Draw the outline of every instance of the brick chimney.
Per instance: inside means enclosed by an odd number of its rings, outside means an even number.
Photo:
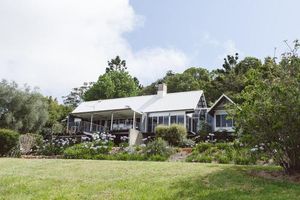
[[[167,85],[163,83],[162,83],[158,85],[158,89],[157,94],[159,97],[162,97],[166,95],[167,93]]]

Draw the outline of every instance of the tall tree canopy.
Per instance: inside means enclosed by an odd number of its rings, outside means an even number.
[[[126,70],[126,62],[123,60],[121,60],[118,55],[116,58],[108,62],[109,67],[105,69],[107,70],[105,74],[99,76],[98,81],[89,89],[84,93],[83,98],[86,101],[101,99],[105,99],[114,98],[134,96],[138,95],[140,88],[141,87],[137,78],[130,75]]]
[[[76,107],[83,101],[83,97],[86,91],[87,91],[93,86],[94,82],[84,82],[82,86],[78,87],[72,89],[68,95],[62,97],[63,99],[64,104],[67,106],[75,108]]]
[[[297,55],[295,50],[294,51],[284,55],[279,65],[273,59],[267,58],[262,67],[250,70],[247,75],[250,83],[243,91],[240,97],[243,103],[240,106],[235,115],[237,129],[242,130],[243,134],[251,137],[250,142],[257,145],[262,145],[274,157],[276,161],[280,163],[288,173],[300,172],[300,120],[299,116],[300,110],[300,59]],[[300,45],[297,40],[295,43],[296,50]]]
[[[40,132],[46,123],[48,119],[48,104],[45,98],[39,93],[35,90],[31,90],[29,87],[25,86],[25,89],[20,89],[15,82],[10,83],[4,80],[0,84],[0,127],[5,128],[13,129],[18,131],[22,133],[33,132]]]

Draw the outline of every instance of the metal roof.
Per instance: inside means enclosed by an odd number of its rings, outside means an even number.
[[[115,110],[131,109],[137,112],[143,113],[156,112],[170,111],[183,110],[191,110],[195,109],[204,91],[200,90],[199,91],[195,91],[172,93],[168,93],[163,96],[157,95],[152,95],[131,97],[110,99],[93,101],[83,102],[72,112],[73,114],[78,113],[97,112]]]

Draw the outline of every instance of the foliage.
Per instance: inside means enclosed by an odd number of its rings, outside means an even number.
[[[15,147],[18,145],[19,137],[19,133],[16,132],[12,130],[6,129],[0,129],[0,156],[4,156],[5,155]]]
[[[48,139],[44,140],[43,142],[38,148],[36,153],[40,155],[44,155],[48,156],[59,155],[63,154],[64,150],[70,146],[74,145],[76,142],[77,141],[73,138],[62,138],[56,137],[58,138]]]
[[[84,91],[81,97],[86,101],[96,100],[103,99],[107,99],[123,97],[127,97],[134,96],[138,95],[141,86],[137,78],[131,76],[127,70],[126,61],[117,56],[115,59],[110,59],[112,60],[107,62],[109,67],[106,68],[106,72],[102,75],[100,75],[96,83],[91,87]]]
[[[109,61],[108,62],[108,66],[110,66],[106,68],[106,73],[110,72],[111,71],[123,71],[127,70],[126,63],[126,61],[124,60],[120,60],[122,59],[118,56],[115,57],[117,58],[112,59]]]
[[[111,150],[113,146],[113,144],[114,136],[110,134],[104,133],[95,133],[93,136],[93,141],[89,142],[85,142],[66,148],[63,153],[66,158],[74,158],[91,159],[100,154],[108,154]]]
[[[163,82],[167,84],[169,93],[174,92],[179,92],[195,90],[204,90],[206,99],[208,103],[211,103],[218,99],[220,95],[224,94],[224,93],[232,97],[235,101],[239,100],[237,96],[248,84],[252,84],[248,80],[246,75],[250,69],[255,69],[260,68],[262,64],[260,60],[256,58],[252,57],[247,57],[240,61],[239,60],[237,52],[235,55],[229,55],[224,59],[224,63],[222,68],[216,70],[210,71],[200,67],[191,67],[187,69],[182,73],[175,73],[171,71],[167,72],[164,77],[159,79],[148,86],[142,88],[141,94],[145,95],[150,94],[155,94],[157,91],[156,87],[159,83]]]
[[[84,96],[84,100],[88,101],[92,100],[103,99],[117,98],[121,97],[136,96],[138,93],[139,88],[136,82],[132,76],[126,71],[110,71],[101,76],[100,75],[98,80],[90,89],[85,92]]]
[[[64,157],[71,159],[87,159],[110,160],[142,160],[159,161],[163,161],[167,159],[171,154],[174,151],[169,147],[166,142],[161,139],[156,140],[149,143],[147,145],[135,146],[122,145],[121,147],[113,147],[112,139],[103,139],[100,133],[100,139],[89,142],[80,143],[73,146],[69,147],[64,150]]]
[[[40,132],[46,123],[48,119],[48,105],[46,99],[39,93],[35,90],[31,90],[28,86],[24,86],[24,89],[20,89],[14,81],[10,83],[4,80],[0,84],[0,127],[12,129],[20,132],[21,133],[33,132],[34,133]]]
[[[144,150],[145,155],[149,157],[154,156],[160,156],[165,158],[166,159],[172,154],[173,150],[172,148],[168,146],[167,142],[165,141],[161,138],[158,138],[148,143]],[[154,158],[156,157],[151,157]]]
[[[264,144],[265,148],[280,165],[284,167],[287,173],[300,172],[300,124],[299,120],[300,106],[300,59],[296,53],[296,49],[300,46],[297,40],[295,42],[295,50],[284,55],[278,65],[273,59],[266,59],[262,69],[251,70],[248,75],[248,79],[252,84],[246,87],[242,93],[241,98],[243,102],[240,106],[241,109],[237,109],[235,115],[236,123],[236,127],[245,134],[249,134],[251,138],[250,144],[255,145]]]
[[[178,146],[185,148],[186,147],[190,147],[191,148],[195,146],[196,145],[195,141],[191,139],[184,138],[180,141],[180,145]]]
[[[40,135],[38,134],[34,134],[29,133],[21,135],[19,139],[20,147],[21,154],[27,154],[35,152],[38,148],[38,147],[42,145],[43,141],[43,137]]]
[[[200,143],[195,146],[191,155],[187,157],[186,161],[191,162],[214,162],[226,164],[231,163],[242,165],[256,164],[259,161],[263,161],[267,163],[270,157],[265,153],[264,149],[256,149],[245,146],[237,140],[232,143],[210,143],[204,142],[206,143]]]
[[[69,107],[75,108],[76,107],[83,101],[83,97],[86,91],[87,91],[93,86],[94,82],[84,82],[82,86],[78,87],[72,89],[68,95],[62,97],[63,99],[64,104]]]
[[[160,137],[171,145],[176,146],[180,145],[181,141],[185,138],[186,138],[187,132],[186,128],[181,125],[175,124],[170,125],[172,126],[165,126],[161,125],[157,126],[155,130],[156,136],[157,137],[159,138]]]
[[[72,111],[72,107],[70,106],[63,105],[58,103],[57,99],[53,99],[51,96],[47,98],[48,102],[48,108],[49,118],[45,126],[45,128],[51,129],[50,130],[49,132],[54,133],[52,134],[62,133],[64,128],[61,123],[61,121],[65,119],[70,112]]]

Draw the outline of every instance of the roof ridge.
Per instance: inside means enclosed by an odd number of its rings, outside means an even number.
[[[118,99],[129,98],[133,98],[144,97],[157,96],[157,94],[153,94],[151,95],[145,95],[133,96],[125,97],[121,97],[106,99],[102,99],[87,101],[83,101],[86,103],[97,102],[102,101],[113,100]],[[203,90],[190,90],[192,91],[187,91],[177,92],[167,93],[167,95],[172,94],[184,93],[193,92],[203,92]]]

